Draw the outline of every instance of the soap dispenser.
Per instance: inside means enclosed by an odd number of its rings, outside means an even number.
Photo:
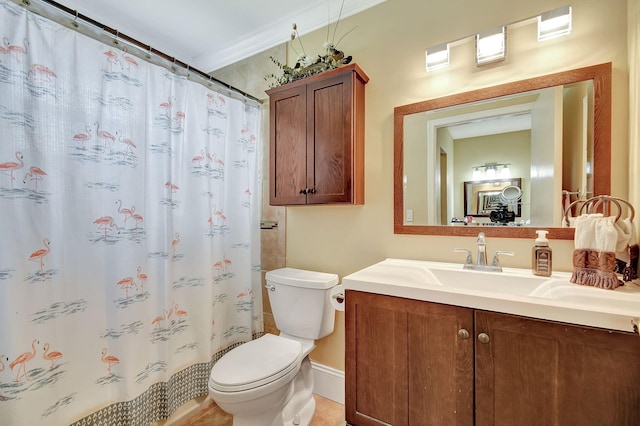
[[[552,272],[552,251],[548,244],[548,240],[545,235],[549,232],[545,230],[537,230],[538,237],[535,240],[535,244],[532,250],[532,269],[534,275],[543,276],[551,276]]]

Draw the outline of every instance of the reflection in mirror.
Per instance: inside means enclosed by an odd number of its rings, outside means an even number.
[[[522,202],[520,201],[522,197],[521,182],[520,178],[514,179],[504,179],[473,181],[468,181],[464,182],[464,214],[465,218],[473,217],[471,223],[482,224],[502,224],[523,225],[529,220],[524,218],[522,212]],[[452,222],[454,224],[464,223],[469,224],[469,220],[455,218]],[[520,219],[516,224],[516,218]]]
[[[476,220],[474,224],[488,228],[489,235],[509,237],[530,236],[531,230],[512,228],[529,226],[550,230],[550,238],[572,238],[572,230],[561,229],[563,206],[580,196],[610,193],[610,152],[611,64],[603,64],[399,107],[395,109],[394,164],[394,224],[396,233],[455,235],[476,235],[479,229],[465,225],[465,217],[472,216],[467,209],[467,183],[473,181],[493,181],[518,176],[523,197],[517,204],[518,220]],[[482,195],[484,202],[493,198],[489,193]]]

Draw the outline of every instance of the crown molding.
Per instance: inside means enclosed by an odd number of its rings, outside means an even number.
[[[316,3],[293,15],[287,15],[267,26],[261,28],[255,32],[244,37],[236,43],[222,50],[212,51],[192,59],[194,66],[206,72],[211,72],[283,43],[290,41],[290,35],[291,25],[296,22],[300,36],[326,26],[336,22],[339,14],[339,9],[331,12],[327,21],[326,3],[320,4]],[[385,0],[350,0],[344,7],[340,18],[341,20],[384,2]]]

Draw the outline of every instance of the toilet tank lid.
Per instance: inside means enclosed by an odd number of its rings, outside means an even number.
[[[266,280],[277,283],[292,286],[319,289],[327,289],[332,287],[338,283],[338,276],[334,274],[291,268],[282,268],[266,272]]]

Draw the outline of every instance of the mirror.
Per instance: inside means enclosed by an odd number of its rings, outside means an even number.
[[[548,230],[550,239],[573,239],[573,229],[562,228],[562,205],[571,194],[585,193],[590,196],[610,193],[611,83],[611,62],[396,107],[394,111],[394,233],[406,234],[475,236],[480,231],[495,237],[529,238],[533,232],[531,228]],[[465,182],[472,181],[472,173],[477,168],[485,171],[484,180],[491,180],[497,171],[495,165],[508,166],[512,175],[521,178],[522,197],[519,203],[521,218],[516,223],[478,223],[474,226],[460,225],[459,219],[464,219]],[[484,126],[491,129],[504,128],[499,135],[490,136],[490,132],[469,137],[465,130]],[[579,108],[564,107],[568,100],[578,92]],[[541,99],[554,106],[550,111],[538,106]],[[493,138],[489,146],[479,141],[488,138]]]

